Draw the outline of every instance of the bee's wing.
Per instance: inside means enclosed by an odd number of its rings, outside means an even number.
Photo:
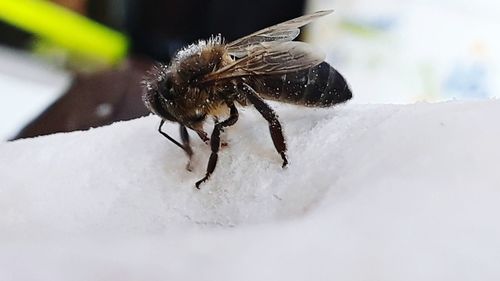
[[[237,77],[262,75],[281,74],[298,71],[312,67],[323,62],[325,57],[324,53],[314,48],[310,45],[306,43],[297,41],[292,41],[288,42],[265,42],[254,45],[248,49],[249,51],[248,55],[216,71],[206,75],[201,82],[208,82]]]
[[[300,32],[299,28],[309,23],[318,18],[331,13],[333,10],[328,10],[324,11],[320,11],[293,19],[261,30],[231,42],[227,44],[227,49],[230,54],[237,57],[242,57],[248,54],[248,48],[262,42],[282,42],[291,41],[298,36]]]

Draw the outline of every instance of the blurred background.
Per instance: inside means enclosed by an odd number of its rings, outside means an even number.
[[[187,44],[220,32],[228,42],[264,27],[318,10],[335,9],[333,14],[319,20],[302,31],[301,39],[316,45],[327,54],[327,60],[344,75],[352,86],[356,103],[411,103],[419,101],[438,101],[454,99],[484,99],[497,96],[499,92],[500,56],[496,50],[500,49],[500,21],[496,19],[500,13],[500,2],[493,0],[440,0],[436,1],[414,0],[270,0],[262,1],[220,0],[23,0],[0,0],[0,141],[92,128],[149,114],[141,100],[140,79],[155,61],[168,62],[178,49]]]

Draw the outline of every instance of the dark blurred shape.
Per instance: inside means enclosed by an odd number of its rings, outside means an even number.
[[[67,132],[77,130],[82,130],[105,125],[121,120],[127,120],[148,114],[148,110],[144,107],[141,97],[141,81],[145,70],[151,68],[151,62],[137,60],[128,62],[122,69],[106,71],[94,74],[83,74],[77,75],[67,93],[21,131],[14,139],[32,137],[60,132]]]
[[[245,1],[218,0],[216,1],[211,1],[211,4],[207,19],[206,27],[204,36],[206,37],[212,34],[220,33],[229,41],[234,40],[263,28],[303,15],[305,4],[305,0],[267,0]]]
[[[141,100],[140,82],[145,72],[153,64],[150,59],[167,63],[178,49],[186,45],[219,33],[229,41],[233,40],[271,25],[303,15],[304,0],[259,0],[255,1],[219,0],[173,0],[165,1],[143,0],[86,0],[86,4],[88,17],[127,33],[131,40],[131,59],[126,67],[88,75],[79,74],[67,93],[35,120],[20,132],[16,138],[22,138],[61,132],[86,129],[109,124],[116,121],[132,119],[148,113]],[[136,59],[140,57],[149,59]]]
[[[139,54],[143,54],[160,61],[168,61],[178,49],[199,39],[205,39],[214,34],[220,33],[228,42],[268,26],[302,15],[305,1],[301,0],[259,0],[255,1],[233,0],[174,0],[164,1],[142,0],[128,0],[125,8],[126,12],[125,32],[129,34],[132,40],[132,51]]]
[[[9,46],[15,48],[19,48],[23,49],[27,47],[31,43],[33,39],[33,35],[27,32],[21,30],[4,22],[0,21],[0,44]]]
[[[165,61],[169,61],[172,55],[180,48],[188,42],[192,42],[198,39],[205,37],[209,7],[211,1],[175,0],[165,1],[151,1],[129,0],[127,8],[125,28],[125,32],[129,34],[132,42],[132,52],[149,56],[156,60]]]

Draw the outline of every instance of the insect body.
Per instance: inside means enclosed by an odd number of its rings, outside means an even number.
[[[220,35],[191,45],[179,51],[169,65],[160,64],[154,67],[144,80],[143,100],[150,111],[162,118],[158,129],[160,133],[185,151],[191,161],[193,153],[189,143],[188,129],[195,131],[202,140],[210,144],[211,152],[205,177],[195,183],[197,188],[210,177],[216,166],[220,144],[220,134],[223,128],[235,124],[238,119],[238,111],[235,104],[243,106],[253,105],[268,122],[272,140],[283,161],[283,167],[287,165],[286,146],[278,116],[264,99],[315,107],[326,107],[349,100],[352,94],[344,78],[324,60],[324,55],[308,44],[291,40],[298,36],[300,27],[332,11],[321,11],[281,23],[259,31],[229,43],[224,43]],[[180,123],[181,144],[161,130],[165,120]],[[208,116],[214,117],[216,121],[210,139],[203,129],[203,124]],[[221,116],[229,116],[220,122]],[[189,160],[187,168],[191,169]]]

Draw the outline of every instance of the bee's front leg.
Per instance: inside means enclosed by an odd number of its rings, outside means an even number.
[[[218,157],[218,153],[220,146],[221,141],[220,140],[220,133],[222,128],[230,126],[236,123],[238,119],[238,112],[234,104],[230,104],[230,114],[229,118],[224,121],[220,123],[216,123],[210,139],[211,151],[212,151],[210,156],[205,177],[198,181],[195,185],[198,189],[201,184],[208,179],[215,169],[217,163]]]
[[[197,133],[200,138],[204,142],[205,142],[207,145],[210,139],[208,138],[208,134],[202,130],[196,130],[195,132]]]
[[[189,136],[186,127],[182,125],[180,125],[180,133],[182,141],[183,144],[181,144],[164,132],[162,131],[162,127],[166,121],[162,120],[161,121],[158,130],[158,132],[180,148],[187,154],[189,159],[186,168],[189,171],[191,171],[191,160],[193,153],[191,146],[190,148],[189,140]]]

